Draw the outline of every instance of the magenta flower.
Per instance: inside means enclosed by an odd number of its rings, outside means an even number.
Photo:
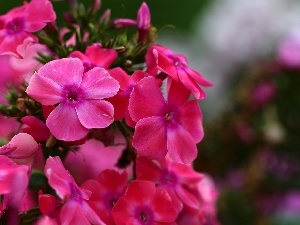
[[[203,175],[197,172],[189,165],[174,162],[167,157],[163,160],[157,161],[152,161],[142,157],[137,158],[137,179],[153,181],[157,185],[163,188],[168,192],[172,199],[174,207],[175,207],[180,211],[184,204],[189,207],[196,209],[200,209],[200,202],[196,194],[196,187],[198,183],[202,180]]]
[[[149,181],[131,181],[128,185],[125,195],[120,198],[112,210],[112,214],[115,221],[117,225],[124,225],[128,224],[137,225],[176,225],[175,220],[178,214],[176,210],[172,206],[172,201],[170,197],[164,189],[155,186],[155,184]]]
[[[13,137],[9,143],[1,147],[0,148],[0,155],[3,155],[9,158],[18,164],[24,164],[29,165],[33,163],[33,159],[34,155],[35,152],[40,149],[40,147],[38,143],[33,139],[33,137],[28,134],[24,133],[19,133]]]
[[[62,225],[77,224],[90,225],[90,223],[97,225],[105,225],[90,206],[89,206],[87,202],[90,198],[91,192],[78,187],[70,173],[65,169],[59,157],[51,157],[47,159],[44,171],[46,176],[48,180],[49,185],[55,190],[58,196],[64,203],[61,209],[60,216],[60,221]]]
[[[51,2],[48,0],[32,0],[30,3],[24,2],[24,5],[13,9],[6,14],[0,17],[0,53],[11,54],[21,58],[21,56],[18,51],[18,46],[22,44],[24,40],[28,38],[32,40],[32,42],[37,42],[38,40],[32,33],[40,30],[45,27],[47,22],[52,22],[56,20],[56,15],[53,9]]]
[[[185,87],[190,90],[196,99],[204,99],[206,96],[205,92],[202,90],[201,86],[208,87],[212,86],[213,84],[202,76],[196,71],[192,69],[188,66],[187,60],[184,55],[178,54],[174,54],[171,50],[164,47],[160,45],[153,45],[147,50],[146,56],[147,72],[155,76],[160,72],[162,72],[168,75],[170,79],[182,82]]]
[[[115,95],[119,89],[119,85],[117,81],[111,77],[105,69],[96,67],[84,73],[84,66],[80,59],[74,58],[66,58],[49,62],[39,69],[32,77],[26,92],[33,98],[43,105],[54,105],[58,104],[56,108],[51,112],[46,120],[46,124],[52,133],[57,139],[67,141],[73,141],[81,139],[86,136],[91,128],[104,128],[110,125],[113,121],[113,116],[114,110],[112,104],[102,99]]]
[[[89,200],[89,204],[99,216],[103,221],[107,225],[115,225],[114,221],[111,214],[112,209],[118,200],[125,192],[127,185],[128,180],[128,176],[126,172],[120,173],[114,170],[103,170],[99,175],[96,180],[88,180],[83,183],[80,187],[93,192]]]
[[[118,56],[117,52],[114,49],[110,49],[102,48],[101,44],[97,43],[95,43],[86,48],[85,54],[79,51],[75,51],[71,53],[69,57],[82,59],[81,60],[85,68],[85,72],[97,66],[98,67],[104,68],[106,69],[116,60]]]
[[[40,142],[47,141],[51,134],[48,128],[44,122],[37,118],[33,116],[26,116],[21,119],[21,122],[24,124],[22,128],[22,131],[31,135],[35,140]]]
[[[196,143],[200,141],[203,137],[202,114],[197,101],[188,101],[190,92],[182,86],[172,81],[166,102],[161,91],[157,85],[155,78],[150,76],[143,79],[135,85],[130,97],[129,104],[129,112],[132,119],[136,122],[135,131],[133,138],[133,145],[140,156],[144,156],[150,159],[162,159],[168,154],[173,161],[180,162],[189,163],[196,158],[197,152]]]

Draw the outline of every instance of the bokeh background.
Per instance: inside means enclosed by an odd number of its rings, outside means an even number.
[[[199,71],[208,79],[215,83],[214,87],[207,89],[207,98],[200,103],[204,116],[205,137],[199,145],[199,156],[195,163],[195,167],[202,172],[208,173],[214,180],[219,192],[218,217],[222,225],[300,225],[300,77],[300,2],[296,0],[181,0],[147,0],[152,16],[152,23],[158,30],[158,42],[178,53],[186,54],[191,67]],[[111,8],[113,17],[136,18],[136,13],[142,1],[138,0],[102,0],[103,9]],[[0,14],[23,1],[1,0]],[[58,2],[53,2],[56,9],[62,13],[68,6]],[[64,19],[60,14],[59,21]],[[93,1],[86,0],[87,4]]]

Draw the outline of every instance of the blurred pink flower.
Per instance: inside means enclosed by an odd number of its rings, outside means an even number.
[[[9,224],[16,225],[18,224],[17,219],[18,212],[21,202],[26,190],[29,180],[30,174],[30,170],[29,166],[23,165],[18,165],[8,158],[6,156],[0,155],[0,193],[3,199],[0,210],[2,211],[7,208],[8,220]]]
[[[25,2],[23,6],[17,7],[11,10],[4,15],[0,16],[0,54],[10,54],[15,56],[21,58],[22,56],[19,51],[18,47],[23,44],[25,39],[30,38],[32,42],[38,42],[38,38],[31,34],[40,30],[45,27],[47,22],[51,22],[56,19],[56,15],[53,9],[51,2],[48,0],[33,0],[29,3]]]
[[[150,159],[163,159],[168,154],[171,159],[177,162],[189,163],[196,158],[197,152],[196,143],[202,140],[204,134],[202,124],[202,114],[199,106],[197,100],[188,101],[190,92],[181,85],[173,81],[168,93],[166,102],[161,91],[156,82],[155,78],[151,76],[143,79],[135,85],[130,97],[129,104],[129,112],[133,121],[137,122],[132,143],[140,156],[144,156]]]
[[[105,69],[96,67],[84,73],[84,67],[80,59],[74,58],[65,58],[52,61],[46,64],[37,71],[32,77],[26,92],[33,98],[44,105],[58,105],[48,116],[46,123],[51,132],[57,139],[67,141],[74,141],[84,138],[88,133],[91,128],[104,128],[110,125],[113,121],[113,116],[114,110],[112,104],[102,99],[110,97],[116,94],[119,89],[119,85],[117,81],[109,75]]]
[[[141,225],[156,225],[160,224],[169,225],[176,225],[175,220],[177,217],[177,212],[172,205],[172,201],[170,197],[165,190],[159,187],[155,187],[155,184],[149,181],[134,180],[129,183],[125,195],[120,198],[112,210],[112,214],[115,221],[117,225],[124,225],[128,224]]]

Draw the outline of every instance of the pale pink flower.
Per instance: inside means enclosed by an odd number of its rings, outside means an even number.
[[[0,155],[3,155],[9,158],[18,164],[24,164],[29,165],[33,163],[34,153],[40,149],[40,147],[38,143],[33,139],[33,137],[28,134],[24,133],[19,133],[13,137],[9,143],[1,147],[0,148]]]
[[[114,170],[104,170],[98,175],[97,180],[88,180],[83,183],[81,187],[92,192],[89,202],[89,204],[99,216],[103,221],[107,225],[115,225],[114,221],[111,214],[112,209],[118,200],[125,192],[126,186],[127,188],[128,176],[126,172],[120,173]]]
[[[23,44],[24,40],[28,38],[32,38],[32,42],[38,42],[38,38],[31,34],[40,30],[45,27],[47,22],[51,22],[56,19],[56,15],[53,9],[51,2],[48,0],[33,0],[29,3],[25,2],[23,6],[17,7],[11,10],[4,15],[0,16],[0,53],[11,54],[17,57],[22,57],[18,51],[18,46]]]
[[[137,179],[153,181],[157,185],[167,190],[172,199],[174,206],[180,211],[184,204],[192,208],[200,209],[200,202],[197,195],[195,194],[197,185],[202,179],[203,175],[197,172],[189,165],[174,162],[168,158],[158,161],[152,161],[143,157],[139,157],[137,160],[137,167],[136,171],[137,175]]]
[[[182,82],[185,87],[190,90],[196,99],[204,99],[206,96],[205,92],[202,90],[201,86],[208,87],[212,86],[213,84],[196,71],[189,67],[187,60],[185,56],[181,54],[174,54],[171,50],[160,45],[152,45],[148,50],[145,57],[147,66],[147,72],[154,76],[156,76],[160,71],[168,75],[170,79]]]
[[[132,119],[136,122],[135,130],[132,143],[140,156],[144,156],[150,159],[163,159],[168,154],[172,160],[179,162],[189,163],[196,158],[197,152],[196,143],[203,139],[202,114],[200,108],[196,100],[188,101],[190,92],[182,86],[177,83],[173,82],[169,90],[166,102],[161,91],[156,82],[155,78],[151,76],[143,79],[135,85],[130,97],[129,104],[129,112]]]
[[[78,224],[86,225],[90,225],[90,223],[97,225],[105,225],[97,215],[93,209],[89,206],[87,202],[90,198],[91,192],[78,187],[70,173],[65,169],[59,157],[49,157],[46,162],[45,169],[45,174],[48,179],[49,184],[56,192],[58,196],[64,203],[61,209],[60,214],[60,219],[61,225]]]
[[[89,46],[88,46],[84,54],[83,53],[79,51],[75,51],[70,54],[69,57],[82,59],[81,60],[85,68],[85,72],[95,67],[100,67],[106,69],[117,59],[118,55],[116,51],[117,50],[111,49],[102,48],[102,45],[99,43],[95,43]]]
[[[295,68],[299,69],[300,67],[300,30],[295,30],[289,34],[279,45],[277,51],[277,58],[280,64],[286,67],[291,68]]]
[[[121,156],[123,151],[126,147],[125,143],[123,139],[119,141],[119,137],[115,137],[115,141],[116,145],[108,146],[106,148],[102,142],[94,139],[87,140],[87,142],[79,147],[78,151],[69,152],[64,163],[66,169],[68,169],[78,184],[82,184],[85,180],[90,179],[96,179],[99,173],[104,170],[108,169],[112,169],[117,170],[116,163]],[[126,169],[129,175],[131,174],[132,166],[128,166]],[[121,136],[120,134],[116,136]]]
[[[110,125],[113,121],[113,116],[114,110],[112,104],[102,99],[115,95],[119,89],[119,85],[117,81],[111,77],[105,69],[96,67],[84,73],[84,66],[80,59],[76,58],[65,58],[52,61],[46,64],[37,71],[32,77],[26,92],[33,98],[43,105],[54,105],[58,104],[56,108],[50,113],[46,120],[46,124],[52,133],[57,139],[67,141],[74,141],[84,138],[92,128],[104,128]]]
[[[175,220],[177,217],[177,211],[173,208],[171,199],[167,192],[163,189],[159,187],[156,187],[154,183],[149,181],[138,181],[134,180],[129,183],[125,195],[120,198],[112,210],[112,215],[117,225],[124,225],[128,224],[141,225],[156,225],[160,224],[169,225],[176,225]]]

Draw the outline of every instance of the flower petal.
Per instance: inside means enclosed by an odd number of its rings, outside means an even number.
[[[86,48],[85,55],[88,56],[92,63],[96,66],[104,68],[108,68],[117,58],[118,57],[118,53],[113,49],[107,49],[103,48],[98,44],[94,44]]]
[[[164,158],[167,152],[167,132],[166,128],[165,119],[161,117],[155,116],[139,120],[136,125],[132,143],[135,148],[140,156],[144,156],[150,159],[160,159]]]
[[[58,84],[52,80],[46,77],[40,76],[39,74],[35,73],[30,80],[27,88],[26,91],[27,94],[34,99],[44,105],[54,105],[62,101],[63,100],[62,95],[63,88]]]
[[[119,85],[118,81],[111,77],[107,70],[98,67],[94,67],[94,68],[90,70],[83,75],[83,79],[81,85],[81,90],[82,88],[85,92],[85,98],[88,99],[99,99],[111,97],[115,95],[118,91],[119,89]]]
[[[177,211],[172,207],[172,201],[170,197],[170,196],[165,189],[158,187],[154,198],[152,202],[154,215],[155,220],[161,222],[169,223],[175,221],[178,215]]]
[[[50,131],[57,139],[67,141],[73,141],[82,139],[82,138],[88,134],[89,130],[82,125],[79,120],[75,109],[72,105],[62,103],[56,107],[49,115],[46,121],[46,124]]]
[[[196,158],[197,154],[197,150],[196,145],[191,135],[181,126],[173,122],[170,122],[168,126],[167,134],[168,152],[169,155],[172,160],[176,162],[190,163]]]
[[[37,71],[38,75],[48,78],[55,82],[61,86],[71,85],[74,86],[80,86],[81,83],[84,70],[83,64],[81,60],[77,58],[62,58],[64,59],[53,60],[46,64]]]
[[[146,118],[152,116],[162,116],[166,115],[166,103],[163,97],[162,93],[160,89],[157,85],[156,81],[154,77],[145,77],[139,82],[135,85],[131,93],[129,103],[129,112],[132,119],[136,122],[143,118]]]
[[[114,110],[112,104],[106,101],[102,100],[86,100],[75,106],[78,117],[81,124],[86,128],[104,128],[109,126],[113,121],[113,114]]]
[[[195,101],[191,101],[187,102],[178,110],[180,121],[181,126],[193,137],[195,143],[197,143],[201,141],[204,135],[203,127],[202,122],[202,118],[203,118],[201,110],[198,101],[194,100]]]

